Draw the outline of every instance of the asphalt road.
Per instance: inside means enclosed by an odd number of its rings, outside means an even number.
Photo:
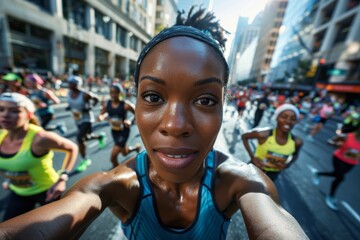
[[[315,143],[310,143],[306,141],[302,149],[298,160],[288,169],[284,171],[276,182],[282,204],[298,221],[311,239],[325,239],[340,240],[347,239],[351,240],[359,239],[360,233],[360,194],[358,185],[360,181],[360,168],[356,167],[347,175],[346,179],[339,189],[337,196],[340,208],[336,213],[325,206],[324,197],[329,190],[330,179],[322,179],[320,186],[314,186],[311,181],[310,169],[315,168],[325,170],[332,170],[331,160],[334,148],[326,144],[326,140],[335,133],[337,121],[331,120],[327,122],[326,127],[315,136]],[[248,162],[249,158],[241,142],[240,134],[248,129],[249,122],[251,118],[240,121],[239,128],[234,128],[237,123],[235,115],[231,116],[232,108],[229,112],[225,113],[224,122],[216,143],[215,148],[232,155],[240,161]],[[99,171],[106,171],[111,168],[110,153],[113,143],[107,122],[94,123],[94,133],[105,132],[108,140],[105,148],[100,150],[96,141],[88,142],[88,153],[93,163],[86,171],[72,175],[68,183],[69,187],[81,178],[91,173]],[[118,227],[119,221],[111,214],[109,210],[105,210],[88,228],[80,239],[125,239]],[[68,131],[65,136],[75,142],[76,128],[69,112],[64,111],[65,105],[59,105],[56,109],[56,118],[52,123],[62,122],[66,124]],[[227,239],[247,239],[246,231],[240,213],[236,213],[230,225]],[[131,129],[128,145],[142,143],[135,124]],[[299,123],[292,132],[304,140],[308,132],[304,132],[304,123]],[[0,220],[2,217],[4,208],[6,208],[5,200],[7,192],[0,189]],[[55,152],[54,167],[60,168],[62,161],[62,153]],[[265,116],[260,126],[272,126],[273,122],[268,123]],[[124,160],[123,156],[119,156],[120,161]],[[98,113],[99,109],[95,107],[95,112]]]

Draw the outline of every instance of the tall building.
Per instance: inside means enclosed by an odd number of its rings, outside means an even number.
[[[314,32],[312,46],[313,62],[313,66],[317,68],[315,79],[317,88],[323,88],[330,92],[336,93],[346,98],[353,100],[355,95],[359,102],[360,86],[360,0],[344,0],[340,1],[332,0],[324,0],[320,2],[314,24]]]
[[[267,4],[264,10],[262,22],[260,30],[258,43],[253,62],[252,67],[250,74],[250,78],[256,79],[257,83],[264,83],[266,79],[265,79],[269,71],[271,62],[278,36],[285,12],[288,0],[270,0]]]
[[[156,11],[155,30],[155,34],[159,33],[162,30],[167,27],[171,26],[175,23],[177,14],[177,6],[176,1],[172,0],[157,0]]]
[[[257,44],[257,40],[259,35],[260,26],[262,22],[262,13],[259,13],[254,19],[252,23],[248,25],[248,18],[240,17],[238,21],[237,28],[231,49],[228,61],[230,70],[230,78],[229,82],[234,83],[245,80],[249,78],[249,73],[252,65],[252,61],[254,56]]]
[[[281,26],[278,39],[272,59],[271,64],[271,70],[268,75],[268,81],[274,84],[276,83],[280,84],[284,87],[295,82],[300,83],[303,85],[311,85],[311,82],[307,82],[305,78],[305,74],[299,75],[299,67],[300,61],[306,62],[306,64],[311,61],[312,56],[311,49],[311,41],[314,28],[314,21],[319,1],[320,0],[307,0],[305,1],[289,0],[283,22],[283,25]]]
[[[228,62],[230,72],[229,77],[229,84],[237,83],[235,82],[237,81],[235,68],[237,63],[236,58],[239,56],[240,46],[242,46],[242,37],[245,32],[245,30],[248,26],[248,20],[250,20],[246,17],[239,17],[237,24],[235,35],[231,45],[230,52],[227,60]]]
[[[37,71],[50,71],[56,74],[71,73],[75,71],[80,74],[105,75],[125,78],[132,74],[136,64],[136,60],[144,44],[149,41],[154,33],[156,0],[140,0],[136,1],[124,0],[105,0],[101,1],[91,0],[80,0],[76,1],[62,0],[37,1],[32,0],[0,1],[0,50],[0,67],[23,67]]]

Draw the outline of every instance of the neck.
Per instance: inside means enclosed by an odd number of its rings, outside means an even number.
[[[286,138],[287,140],[288,137],[289,132],[288,134],[288,132],[284,132],[282,131],[278,128],[275,129],[276,133],[276,136],[282,138]]]
[[[149,161],[149,178],[151,182],[154,187],[162,189],[168,192],[174,193],[180,198],[183,194],[185,192],[190,190],[188,189],[196,188],[198,187],[200,183],[205,170],[205,167],[201,167],[195,174],[194,176],[187,180],[181,182],[177,182],[169,180],[166,179],[159,175],[157,171],[155,170],[153,165]]]
[[[27,132],[29,128],[29,123],[27,123],[20,127],[15,129],[9,130],[8,131],[8,138],[12,141],[16,140],[23,139],[27,133]]]

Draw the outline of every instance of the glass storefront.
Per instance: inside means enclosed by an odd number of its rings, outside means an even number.
[[[49,70],[51,69],[50,62],[50,55],[48,51],[41,49],[31,47],[27,46],[18,45],[13,43],[12,46],[13,55],[13,59],[15,66],[28,68],[31,69],[40,69]]]
[[[108,75],[109,63],[109,52],[99,48],[95,48],[95,73],[96,75],[101,77],[104,75]]]
[[[70,74],[75,74],[73,73],[81,74],[85,74],[85,70],[86,52],[87,45],[84,43],[71,38],[66,37],[64,38],[65,54],[65,71]]]

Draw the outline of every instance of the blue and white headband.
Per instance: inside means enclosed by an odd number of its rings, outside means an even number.
[[[143,60],[150,50],[155,46],[161,42],[167,39],[175,37],[183,36],[193,38],[203,42],[210,46],[217,52],[224,64],[226,69],[225,82],[227,84],[229,73],[229,68],[224,56],[222,50],[219,46],[218,42],[213,38],[210,32],[201,30],[190,26],[179,25],[175,25],[162,31],[152,39],[148,42],[141,52],[138,59],[134,74],[134,78],[136,87],[138,87],[139,77],[139,71]]]

